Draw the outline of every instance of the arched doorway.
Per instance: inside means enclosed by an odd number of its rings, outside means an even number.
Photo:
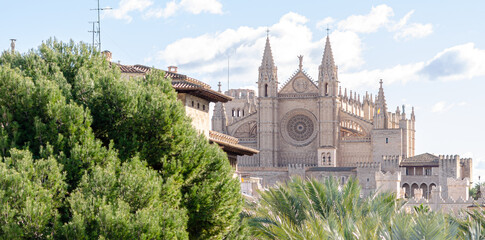
[[[411,195],[410,188],[409,184],[406,183],[402,185],[402,188],[404,188],[405,194],[404,198],[405,197],[406,198],[410,198]]]
[[[411,198],[415,197],[414,194],[414,190],[418,189],[420,187],[415,183],[411,185]]]
[[[422,183],[420,187],[422,189],[423,193],[423,198],[428,199],[428,186],[424,183]]]
[[[429,185],[428,192],[429,199],[432,199],[433,198],[432,193],[431,195],[432,190],[436,188],[436,184],[432,183]]]

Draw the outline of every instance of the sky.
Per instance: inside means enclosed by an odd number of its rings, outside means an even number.
[[[219,80],[224,91],[228,89],[228,70],[230,88],[255,88],[266,36],[268,30],[280,84],[284,84],[298,67],[298,55],[304,55],[303,67],[315,80],[322,56],[328,27],[335,61],[339,68],[340,85],[363,95],[367,92],[377,94],[379,79],[383,79],[388,109],[394,111],[397,106],[405,105],[408,113],[413,105],[416,115],[416,154],[425,153],[448,155],[453,154],[473,158],[475,183],[479,176],[485,177],[485,131],[482,123],[485,118],[485,30],[484,1],[449,1],[443,0],[415,1],[328,1],[246,0],[242,1],[202,0],[100,0],[100,6],[113,8],[102,12],[101,19],[102,50],[112,51],[113,60],[125,64],[141,64],[166,70],[169,65],[177,65],[179,72],[208,83],[216,90]],[[97,7],[97,0],[70,1],[0,0],[0,50],[9,50],[11,37],[17,39],[16,50],[24,52],[36,47],[51,37],[64,41],[81,41],[91,44],[91,21],[95,21],[97,13],[89,10]]]

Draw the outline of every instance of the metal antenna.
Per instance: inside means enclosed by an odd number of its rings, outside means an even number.
[[[230,74],[230,57],[233,49],[229,49],[229,52],[227,54],[228,59],[227,62],[228,66],[227,64],[227,74],[228,90],[228,92],[230,88],[229,84]],[[234,49],[234,54],[236,51],[236,49]]]
[[[228,92],[230,88],[229,86],[229,82],[230,70],[230,56],[228,53],[228,63],[227,74],[228,88]]]
[[[110,10],[113,8],[100,8],[100,0],[97,0],[97,8],[93,9],[89,9],[92,10],[97,11],[97,21],[93,22],[93,32],[92,30],[93,36],[93,47],[95,48],[97,47],[99,52],[100,50],[101,52],[101,38],[100,15],[100,11],[105,10]],[[97,22],[97,29],[95,29],[95,25]]]

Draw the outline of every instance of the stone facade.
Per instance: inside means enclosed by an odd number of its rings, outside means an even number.
[[[365,195],[375,191],[394,191],[398,197],[414,197],[413,190],[422,189],[424,199],[431,195],[431,187],[441,186],[442,192],[446,199],[450,190],[450,196],[463,196],[465,184],[456,184],[448,179],[459,181],[472,178],[472,159],[461,159],[457,156],[436,156],[429,154],[415,155],[415,118],[414,107],[408,115],[403,105],[392,112],[388,110],[382,80],[376,97],[366,92],[361,95],[352,90],[342,89],[338,80],[338,69],[335,64],[329,38],[327,37],[321,64],[316,82],[303,69],[303,56],[299,56],[299,67],[280,88],[277,69],[273,59],[269,38],[267,38],[261,65],[258,70],[257,92],[247,89],[231,89],[225,93],[235,98],[232,102],[216,105],[213,117],[213,130],[225,133],[239,139],[241,144],[258,149],[260,153],[253,156],[244,156],[237,159],[240,172],[247,177],[261,179],[262,185],[271,185],[278,181],[283,181],[292,175],[307,177],[335,177],[343,182],[350,177],[359,179]]]

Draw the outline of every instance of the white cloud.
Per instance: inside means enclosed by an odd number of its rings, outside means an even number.
[[[339,67],[339,79],[346,87],[354,89],[375,86],[378,79],[383,78],[386,84],[399,83],[405,83],[411,81],[435,80],[444,81],[451,80],[468,79],[485,75],[485,50],[478,49],[471,43],[455,46],[444,50],[427,61],[396,65],[388,68],[366,69],[361,69],[365,62],[363,56],[363,43],[357,32],[348,30],[353,28],[351,23],[355,18],[350,17],[345,20],[344,29],[339,28],[331,33],[330,37],[336,63]],[[257,70],[260,63],[264,48],[266,27],[249,27],[243,26],[236,29],[227,29],[221,32],[211,33],[189,38],[180,39],[170,44],[153,58],[167,65],[178,65],[183,72],[209,82],[214,86],[219,81],[227,83],[227,59],[230,54],[230,75],[232,87],[238,87],[254,84],[257,79]],[[313,34],[308,25],[308,20],[305,16],[291,12],[282,16],[279,21],[270,27],[270,35],[272,50],[275,62],[278,67],[279,80],[281,84],[285,82],[297,68],[298,62],[296,56],[301,54],[305,56],[303,66],[310,76],[316,77],[325,44],[325,37],[313,39]],[[366,27],[368,31],[384,26],[390,33],[397,33],[413,25],[409,21],[414,11],[409,12],[397,22],[384,16],[392,16],[392,10],[384,4],[373,8],[369,14],[364,16],[371,19],[381,19],[381,23],[372,20],[372,27]],[[335,21],[332,19],[324,19],[321,23]],[[352,16],[358,17],[362,20],[363,16]]]
[[[257,71],[261,61],[265,43],[266,27],[240,27],[236,29],[228,29],[222,32],[206,34],[191,38],[185,38],[174,42],[158,53],[158,59],[168,65],[177,65],[186,73],[192,76],[196,76],[210,82],[214,86],[220,80],[223,84],[227,82],[227,54],[231,54],[230,61],[232,87],[238,87],[253,84],[257,81]],[[317,76],[317,72],[323,53],[325,42],[325,37],[313,40],[313,34],[307,25],[309,19],[296,13],[291,12],[282,16],[279,21],[270,27],[270,38],[273,56],[278,69],[279,83],[284,83],[298,67],[298,61],[297,56],[301,54],[305,56],[303,64],[311,76]],[[361,55],[361,40],[354,32],[348,32],[334,31],[331,35],[333,52],[336,62],[341,70],[355,69],[361,66],[364,62]]]
[[[441,80],[445,81],[454,80],[460,80],[469,79],[480,76],[485,76],[485,50],[479,49],[475,47],[474,43],[468,43],[466,44],[458,45],[444,50],[436,55],[436,56],[426,63],[426,66],[419,73],[433,80]]]
[[[316,26],[318,29],[322,30],[326,29],[328,25],[333,23],[334,21],[335,23],[335,19],[331,17],[326,17],[326,18],[317,22]]]
[[[462,106],[466,105],[466,102],[454,103],[448,103],[445,101],[440,101],[433,105],[432,110],[430,110],[434,113],[443,113],[448,111],[454,107],[457,106]]]
[[[203,12],[205,12],[215,14],[222,14],[222,4],[217,0],[183,0],[180,2],[180,6],[188,12],[192,13],[193,14],[199,14]]]
[[[222,4],[217,0],[173,0],[166,3],[165,8],[153,6],[154,4],[153,0],[121,0],[118,7],[105,13],[104,16],[119,19],[123,19],[129,22],[133,21],[130,13],[137,11],[141,13],[146,17],[165,18],[171,17],[182,11],[197,15],[201,13],[222,14]]]
[[[358,33],[368,33],[375,32],[381,27],[387,25],[390,21],[390,17],[395,16],[392,8],[384,4],[383,4],[376,7],[372,7],[371,12],[366,15],[354,15],[350,16],[346,19],[339,22],[338,25],[339,29],[344,30],[350,31]]]
[[[400,64],[389,68],[357,71],[353,72],[341,72],[339,77],[346,85],[354,88],[366,86],[374,86],[376,79],[383,78],[387,84],[399,82],[404,83],[411,81],[450,81],[465,80],[485,76],[485,50],[476,48],[473,43],[468,43],[448,48],[436,54],[434,57],[427,61],[405,64]],[[436,111],[439,112],[440,105],[436,105]]]
[[[345,19],[338,22],[337,25],[338,26],[337,30],[344,31],[348,31],[356,33],[371,33],[376,32],[381,29],[387,29],[387,31],[394,33],[394,39],[399,40],[406,40],[425,37],[429,35],[433,32],[433,26],[429,23],[425,24],[419,23],[409,23],[409,21],[414,12],[414,10],[409,11],[406,15],[397,21],[393,20],[394,12],[392,8],[384,4],[372,8],[370,12],[366,15],[354,15],[350,16]],[[319,29],[323,29],[328,24],[335,22],[336,20],[330,17],[328,17],[316,23],[318,24],[315,26]]]
[[[413,38],[421,38],[425,37],[429,35],[433,32],[433,29],[432,24],[425,24],[413,23],[401,29],[394,35],[395,40],[396,39],[405,39],[405,40]]]
[[[166,3],[165,8],[153,8],[146,12],[145,17],[152,17],[159,18],[161,17],[166,18],[174,16],[178,11],[182,10],[189,13],[197,15],[203,12],[214,14],[222,14],[222,4],[217,0],[183,0],[179,1],[173,0]]]
[[[152,5],[153,5],[153,1],[151,0],[121,0],[119,3],[118,7],[111,10],[106,11],[103,16],[107,17],[111,17],[116,19],[125,20],[128,22],[132,22],[132,17],[128,14],[134,11],[142,12]]]
[[[414,10],[412,10],[409,12],[395,24],[389,26],[390,31],[395,31],[394,39],[399,40],[408,40],[414,38],[421,38],[425,37],[429,35],[433,32],[433,28],[432,24],[412,23],[408,23],[411,16],[414,12]]]

